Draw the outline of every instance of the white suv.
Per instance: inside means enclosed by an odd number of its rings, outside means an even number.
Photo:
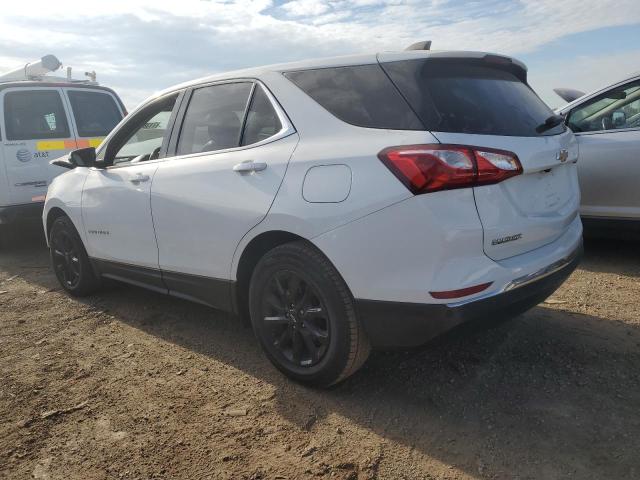
[[[171,88],[150,99],[128,116],[97,149],[82,149],[55,163],[73,170],[56,178],[49,189],[43,218],[56,275],[67,292],[80,296],[96,290],[102,278],[114,279],[227,310],[249,319],[265,353],[278,369],[300,382],[328,386],[348,377],[365,361],[371,347],[416,346],[463,322],[476,319],[490,321],[528,309],[550,295],[574,269],[582,249],[575,137],[526,84],[526,66],[510,58],[486,53],[409,51],[308,61],[221,74]]]

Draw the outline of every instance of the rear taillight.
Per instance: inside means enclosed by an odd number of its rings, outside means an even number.
[[[522,167],[516,155],[512,152],[478,147],[459,145],[432,144],[434,145],[415,145],[392,147],[385,149],[378,154],[379,158],[410,191],[415,194],[498,183],[508,178],[522,173]]]

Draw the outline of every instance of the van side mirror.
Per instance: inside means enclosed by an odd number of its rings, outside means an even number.
[[[86,148],[78,149],[70,152],[67,157],[62,157],[49,162],[53,165],[55,165],[70,169],[78,167],[97,167],[98,162],[96,160],[96,151],[94,147],[88,147]]]

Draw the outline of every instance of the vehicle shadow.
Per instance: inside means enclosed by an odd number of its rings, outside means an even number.
[[[517,478],[636,478],[640,473],[637,453],[640,448],[640,330],[629,324],[552,308],[538,307],[499,327],[470,335],[462,332],[439,339],[422,348],[409,351],[375,352],[359,373],[331,390],[313,390],[287,380],[268,363],[250,331],[234,318],[194,304],[123,285],[81,301],[110,314],[114,319],[160,339],[229,365],[259,379],[275,389],[274,405],[280,415],[303,430],[313,430],[314,424],[334,415],[344,417],[384,440],[403,444],[410,450],[466,472],[471,477]],[[46,250],[39,239],[0,253],[3,270],[49,289],[56,286],[54,277],[48,272]],[[594,249],[587,248],[585,268],[595,271],[638,271],[637,253],[624,263],[619,251],[601,243]]]
[[[94,306],[106,310],[120,322],[240,370],[271,385],[276,390],[274,401],[279,414],[302,430],[311,430],[316,422],[337,414],[390,442],[398,442],[411,449],[473,475],[508,478],[631,478],[640,473],[637,451],[640,447],[640,390],[637,373],[640,362],[640,333],[636,327],[591,316],[539,307],[503,325],[487,331],[461,332],[441,338],[422,348],[409,351],[374,352],[362,370],[343,383],[329,390],[316,390],[292,383],[270,366],[250,331],[229,315],[214,314],[207,308],[145,292],[117,289],[103,294]],[[123,300],[128,304],[128,312],[120,311]]]
[[[585,256],[580,266],[581,269],[592,272],[611,273],[628,276],[636,277],[640,277],[640,253],[639,242],[635,240],[609,239],[603,238],[591,238],[587,237],[585,240]]]

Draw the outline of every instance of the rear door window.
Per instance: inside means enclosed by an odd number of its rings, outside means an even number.
[[[213,85],[199,88],[194,90],[185,114],[178,142],[177,155],[185,155],[233,148],[239,146],[243,122],[253,84],[249,82],[240,82]]]
[[[110,132],[122,119],[122,115],[113,97],[107,93],[92,91],[68,90],[67,94],[71,105],[77,128],[79,137],[102,137],[107,136]]]
[[[357,126],[384,129],[413,130],[425,130],[423,125],[379,66],[375,64],[288,72],[285,76],[332,114],[343,121]]]
[[[554,135],[562,132],[566,129],[562,124],[538,134],[535,129],[554,113],[528,85],[508,70],[471,61],[459,62],[448,60],[427,60],[421,59],[382,63],[384,69],[430,131],[509,136],[523,136]]]
[[[67,119],[60,94],[57,90],[21,90],[8,92],[4,95],[4,117],[7,140],[28,140],[37,139],[68,138],[70,134]]]

